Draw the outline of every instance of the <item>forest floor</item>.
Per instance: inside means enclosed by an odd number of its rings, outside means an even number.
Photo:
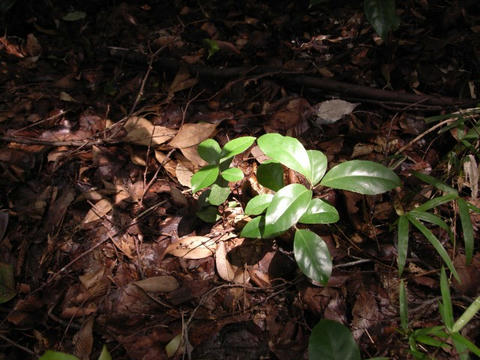
[[[310,7],[306,1],[255,2],[211,1],[80,2],[18,1],[4,15],[4,35],[0,39],[0,190],[0,360],[35,359],[49,349],[74,354],[81,359],[97,359],[104,344],[114,359],[167,359],[167,346],[174,338],[185,340],[172,359],[307,359],[310,330],[323,317],[348,325],[364,357],[410,358],[409,343],[400,329],[396,235],[397,208],[410,209],[438,194],[436,189],[411,175],[413,170],[432,175],[458,190],[465,199],[478,206],[478,183],[464,165],[478,162],[477,149],[458,149],[458,127],[471,125],[477,114],[450,128],[424,120],[475,106],[480,84],[480,10],[477,2],[418,0],[397,3],[401,24],[388,39],[381,40],[365,18],[361,2],[333,1]],[[339,223],[314,227],[329,246],[334,268],[328,286],[318,286],[302,274],[294,260],[291,236],[266,241],[239,238],[243,206],[260,189],[254,174],[260,155],[255,147],[233,159],[246,177],[231,185],[232,197],[240,206],[225,202],[220,208],[221,219],[211,225],[196,217],[198,195],[190,191],[190,177],[204,164],[195,147],[206,138],[214,138],[222,145],[238,136],[260,136],[268,131],[296,137],[309,149],[322,150],[329,160],[329,166],[351,159],[374,160],[392,168],[402,179],[402,187],[383,195],[367,196],[316,187],[315,194],[335,205],[341,214]],[[407,285],[411,329],[442,325],[438,306],[440,257],[421,232],[410,228],[408,263],[402,277]],[[480,257],[477,244],[471,265],[467,267],[456,207],[444,203],[435,212],[449,224],[460,240],[451,242],[447,231],[429,225],[451,257],[463,282],[452,282],[452,297],[457,317],[480,292]],[[177,252],[174,243],[195,236],[211,237],[216,245],[210,254]],[[329,123],[316,115],[323,101],[339,98],[357,106]],[[473,342],[480,343],[480,319],[476,316],[462,332]],[[423,351],[439,359],[456,359],[453,349],[424,346]],[[480,217],[472,214],[472,226],[476,232]],[[287,173],[288,182],[300,181],[294,172]]]

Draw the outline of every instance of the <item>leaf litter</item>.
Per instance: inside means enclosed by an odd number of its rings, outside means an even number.
[[[365,357],[407,358],[408,346],[398,333],[396,250],[390,225],[396,220],[392,197],[399,196],[408,207],[426,201],[434,190],[411,179],[411,169],[441,174],[445,152],[459,136],[456,128],[436,138],[429,133],[400,152],[405,158],[396,168],[407,186],[394,195],[359,197],[346,191],[314,190],[342,212],[339,225],[315,229],[324,239],[333,259],[333,273],[326,288],[302,278],[293,260],[291,233],[269,242],[239,238],[246,202],[263,191],[253,171],[266,158],[256,148],[233,159],[246,178],[230,186],[237,204],[222,203],[222,218],[213,226],[196,218],[197,198],[189,192],[191,176],[205,164],[196,151],[198,143],[214,137],[221,146],[240,135],[259,136],[265,131],[297,136],[302,143],[324,152],[333,165],[353,158],[387,163],[395,153],[425,132],[424,118],[441,109],[393,100],[386,101],[332,91],[323,92],[268,73],[255,73],[255,65],[283,66],[284,71],[314,73],[360,85],[453,97],[477,95],[473,17],[461,3],[455,8],[424,2],[397,4],[406,15],[394,36],[395,46],[383,47],[356,4],[324,4],[310,9],[297,2],[263,4],[247,1],[244,8],[192,4],[95,4],[95,15],[86,7],[21,8],[18,3],[9,10],[7,33],[0,40],[2,99],[0,103],[0,280],[0,297],[3,314],[1,337],[8,340],[0,351],[0,357],[34,359],[50,348],[67,352],[82,358],[97,358],[105,343],[115,359],[209,358],[214,359],[305,358],[310,330],[322,317],[349,325]],[[415,294],[414,326],[439,324],[438,311],[420,311],[439,292],[438,280],[429,272],[441,264],[421,236],[412,234],[407,288]],[[463,283],[452,282],[458,302],[478,294],[478,253],[467,266],[460,253],[453,259]],[[465,173],[458,186],[477,203],[478,161],[471,154],[462,165]],[[132,52],[118,60],[113,54],[112,44]],[[478,318],[465,334],[478,339]],[[287,183],[303,181],[293,173],[283,174]],[[252,69],[225,76],[225,71],[246,66]],[[437,235],[451,252],[447,235],[438,230]],[[478,230],[479,215],[472,213],[472,225]],[[444,207],[439,210],[452,218],[452,210]],[[140,53],[150,60],[135,62]],[[174,58],[175,71],[168,68]]]

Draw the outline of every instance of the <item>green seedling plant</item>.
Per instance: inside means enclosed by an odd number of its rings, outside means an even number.
[[[327,172],[327,158],[320,150],[305,150],[304,146],[295,138],[274,133],[264,135],[257,139],[258,146],[270,160],[258,165],[257,178],[260,184],[272,190],[275,193],[260,194],[250,199],[243,211],[252,218],[242,229],[240,236],[248,238],[275,238],[298,224],[328,224],[337,222],[340,218],[337,210],[327,202],[318,198],[313,198],[313,188],[320,185],[336,189],[346,190],[368,195],[381,194],[400,185],[400,179],[393,171],[382,165],[371,161],[355,160],[345,162],[335,166]],[[211,186],[200,197],[201,202],[209,204],[208,209],[224,202],[230,193],[228,182],[242,180],[243,172],[237,168],[229,168],[232,158],[249,148],[256,139],[252,137],[241,137],[227,143],[222,150],[215,140],[209,139],[198,145],[198,153],[208,164],[191,177],[192,193]],[[302,272],[311,279],[324,284],[328,282],[332,267],[330,255],[326,244],[322,238],[308,229],[295,228],[294,243],[294,254],[298,265]],[[298,183],[285,185],[283,181],[284,166],[303,174],[308,186]],[[198,214],[201,219],[206,211],[202,209]]]
[[[458,191],[433,177],[419,172],[414,172],[413,175],[443,192],[442,196],[436,197],[429,200],[412,210],[405,212],[397,206],[396,210],[399,217],[397,225],[398,235],[398,254],[397,259],[399,275],[401,276],[405,267],[408,250],[409,234],[409,230],[410,224],[419,230],[431,244],[440,256],[454,277],[460,282],[458,274],[447,252],[439,240],[430,229],[424,225],[425,222],[435,225],[446,231],[453,243],[455,241],[453,233],[447,223],[439,216],[429,211],[436,207],[449,202],[455,202],[457,207],[462,229],[466,261],[467,265],[471,263],[474,247],[474,236],[473,227],[470,216],[470,211],[480,212],[480,209],[465,200],[459,195]]]
[[[446,350],[450,350],[451,346],[448,340],[451,340],[461,360],[470,360],[469,352],[470,352],[480,357],[480,349],[469,340],[460,334],[461,329],[471,320],[480,309],[480,296],[475,299],[472,303],[456,321],[454,321],[452,303],[449,285],[445,269],[442,266],[440,277],[440,284],[442,301],[439,304],[439,309],[443,324],[444,325],[411,330],[408,325],[408,316],[407,293],[405,284],[403,280],[400,283],[399,296],[401,331],[408,339],[410,353],[417,359],[423,360],[432,358],[428,353],[426,346]]]
[[[400,180],[394,172],[385,166],[371,161],[355,160],[344,162],[333,167],[327,173],[327,157],[320,151],[307,149],[295,138],[273,133],[263,135],[257,139],[257,145],[269,159],[258,166],[256,175],[259,183],[273,192],[260,194],[249,200],[243,212],[252,219],[242,228],[241,237],[264,239],[277,237],[292,228],[295,229],[293,244],[295,259],[301,271],[309,278],[324,285],[328,282],[332,269],[332,260],[325,241],[318,235],[310,230],[296,225],[327,224],[336,223],[340,217],[334,206],[319,198],[313,197],[313,189],[322,186],[369,195],[381,194],[401,185]],[[228,182],[241,180],[244,176],[240,169],[229,167],[234,156],[248,149],[255,141],[255,137],[241,137],[227,143],[223,148],[213,139],[209,139],[198,145],[198,153],[208,164],[191,177],[192,193],[210,187],[198,197],[202,208],[197,214],[201,219],[215,221],[218,216],[216,207],[225,201],[230,193]],[[309,343],[309,351],[310,359],[327,359],[360,360],[360,352],[349,330],[341,324],[327,320],[321,320],[313,330]],[[289,168],[304,176],[307,186],[299,183],[284,184],[284,167]]]

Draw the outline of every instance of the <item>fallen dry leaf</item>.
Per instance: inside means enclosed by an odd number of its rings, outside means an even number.
[[[233,281],[235,277],[236,270],[228,260],[227,257],[226,247],[224,242],[220,241],[217,247],[216,253],[215,254],[215,258],[218,275],[223,279],[227,281]]]
[[[74,354],[82,360],[88,360],[92,351],[93,345],[93,331],[94,317],[90,316],[82,325],[81,329],[75,334],[73,341],[75,345],[75,349]]]
[[[179,286],[178,282],[173,276],[164,276],[156,276],[133,282],[135,285],[141,287],[144,291],[151,292],[170,292],[177,289]]]
[[[124,139],[125,141],[140,145],[159,145],[168,141],[174,137],[176,133],[176,130],[161,126],[155,126],[147,119],[140,117],[132,117],[125,123],[124,127],[127,132],[127,134]]]
[[[198,83],[198,79],[192,78],[187,68],[182,66],[177,73],[169,89],[168,98],[167,102],[172,99],[175,93],[184,90],[188,89],[194,86]]]
[[[190,236],[181,239],[178,241],[168,246],[165,252],[166,254],[170,254],[177,257],[182,257],[186,259],[199,259],[211,256],[215,253],[217,245],[216,245],[215,241],[210,238],[203,236]]]
[[[111,209],[112,211],[112,206],[111,202],[107,199],[103,199],[95,203],[92,207],[88,212],[83,221],[83,224],[85,224],[99,220],[107,214]]]
[[[209,123],[189,123],[183,125],[178,132],[174,138],[170,141],[169,145],[175,148],[179,148],[181,149],[197,145],[203,141],[211,137],[214,133],[217,125]]]

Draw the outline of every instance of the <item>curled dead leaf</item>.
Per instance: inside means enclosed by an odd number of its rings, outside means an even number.
[[[127,134],[124,139],[125,141],[141,145],[159,145],[168,141],[174,137],[176,133],[176,130],[161,126],[155,126],[147,119],[140,117],[132,117],[125,123],[124,127],[127,132]]]
[[[226,247],[224,242],[220,241],[217,247],[216,253],[215,254],[215,258],[218,275],[223,279],[227,281],[233,281],[235,277],[236,270],[232,264],[228,261]]]
[[[165,252],[166,254],[170,254],[177,257],[182,257],[186,259],[199,259],[211,256],[211,255],[215,254],[216,248],[217,247],[216,243],[213,239],[203,236],[188,236],[168,246]]]

